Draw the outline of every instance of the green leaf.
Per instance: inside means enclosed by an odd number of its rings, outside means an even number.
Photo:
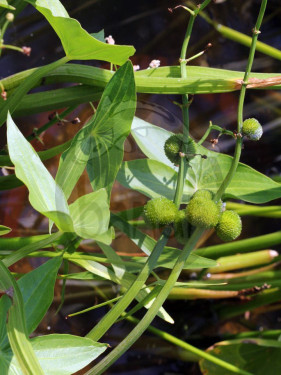
[[[92,185],[95,190],[105,187],[109,193],[123,156],[123,144],[125,137],[130,130],[130,122],[133,117],[135,102],[134,90],[132,78],[132,66],[130,62],[126,62],[114,75],[105,89],[95,115],[91,119],[75,136],[69,149],[65,151],[62,155],[56,178],[57,183],[61,186],[67,198],[69,197],[76,183],[87,165],[87,169],[90,176]],[[128,80],[130,84],[128,87]]]
[[[117,179],[123,186],[137,191],[151,198],[162,196],[164,196],[173,201],[177,180],[177,172],[169,166],[155,160],[147,159],[138,159],[127,162],[123,162],[122,166],[118,172]],[[195,190],[194,188],[195,184],[186,180],[185,183],[182,201],[184,203],[188,202],[190,197]]]
[[[0,7],[7,8],[5,9],[15,10],[15,7],[12,6],[8,4],[7,0],[0,0]]]
[[[50,235],[44,236],[36,236],[28,238],[24,241],[19,241],[22,239],[17,237],[13,238],[14,242],[8,241],[2,242],[2,246],[4,243],[6,248],[12,250],[18,250],[13,252],[7,256],[3,259],[3,263],[8,267],[9,267],[21,259],[25,257],[31,253],[41,248],[49,247],[59,239],[66,239],[62,236],[61,232],[57,232]],[[19,246],[15,246],[17,243]],[[23,247],[20,247],[21,245],[22,243]],[[27,240],[31,239],[31,241]]]
[[[43,164],[35,151],[28,141],[24,137],[15,124],[8,113],[7,126],[7,139],[10,158],[15,166],[15,172],[17,177],[24,182],[29,191],[29,199],[32,206],[38,211],[49,218],[56,223],[57,227],[63,231],[73,231],[73,224],[70,216],[67,201],[60,187],[55,182],[51,175]]]
[[[141,149],[149,159],[141,159],[123,163],[123,165],[117,177],[120,183],[127,187],[134,189],[150,197],[165,196],[170,199],[172,199],[177,173],[172,168],[164,153],[164,143],[172,134],[172,133],[144,121],[136,119],[133,124],[132,134]],[[224,179],[229,170],[232,161],[232,157],[209,150],[201,146],[196,146],[196,153],[207,156],[207,160],[197,156],[190,161],[184,188],[183,203],[187,203],[196,190],[201,189],[207,189],[216,192]],[[234,198],[253,203],[264,203],[281,197],[281,185],[250,167],[244,164],[239,163],[237,170],[230,184],[226,190],[224,198]],[[155,146],[155,139],[159,140],[157,148]]]
[[[53,334],[34,338],[30,341],[35,354],[43,370],[45,375],[70,375],[82,369],[94,360],[107,349],[107,345],[105,344],[95,342],[88,338],[65,334]],[[10,350],[2,353],[2,360],[0,363],[0,368],[1,374],[14,375],[23,375],[18,362]],[[2,372],[5,367],[10,370],[7,372]]]
[[[156,243],[156,241],[151,237],[142,232],[117,215],[111,213],[111,224],[127,235],[145,254],[150,255]],[[175,248],[169,247],[164,247],[162,253],[157,262],[157,267],[173,268],[175,263],[181,252],[182,251]],[[215,267],[217,263],[213,260],[202,257],[194,253],[191,253],[184,265],[183,269],[191,269],[204,268]],[[141,257],[130,257],[133,261],[140,262],[145,262],[147,258]]]
[[[118,261],[118,271],[116,274],[117,268],[113,270],[97,262],[93,261],[74,259],[69,259],[74,263],[82,267],[88,271],[93,273],[93,274],[120,285],[126,289],[129,289],[131,285],[135,280],[136,276],[127,272],[121,272],[122,270]],[[173,320],[167,312],[161,307],[158,314],[161,318],[173,324]],[[150,288],[144,288],[139,292],[135,298],[139,301],[145,298],[150,292]],[[149,304],[147,307],[151,306]],[[105,248],[105,246],[102,247]]]
[[[23,300],[26,322],[27,335],[31,334],[36,328],[43,318],[52,302],[54,295],[54,287],[57,276],[57,272],[60,266],[62,259],[61,257],[55,257],[34,270],[26,274],[17,281]],[[0,323],[0,348],[7,346],[8,342],[5,324],[5,319],[2,319],[3,327],[1,327],[1,320]],[[8,308],[10,307],[10,299],[7,300],[2,297],[0,300],[0,316],[5,316]]]
[[[132,46],[125,46],[111,45],[101,42],[90,35],[87,31],[83,29],[78,21],[68,16],[68,14],[61,3],[57,0],[48,1],[42,0],[25,0],[34,6],[40,12],[41,12],[53,28],[60,39],[67,57],[72,60],[104,60],[121,66],[130,56],[134,54],[135,50]]]
[[[12,302],[10,298],[6,295],[3,295],[0,299],[0,318],[1,316],[0,323],[0,352],[1,354],[1,350],[7,347],[9,347],[9,343],[7,335],[6,320],[9,308],[11,307]],[[1,364],[1,360],[0,363]],[[1,369],[1,365],[0,366]]]
[[[62,257],[55,257],[22,277],[18,280],[18,284],[23,297],[27,330],[28,334],[32,333],[36,328],[43,318],[52,302],[54,295],[54,287],[58,271],[62,261]]]
[[[281,342],[273,340],[255,339],[250,339],[226,341],[215,344],[215,346],[208,349],[208,353],[213,355],[220,359],[235,365],[241,369],[245,370],[255,375],[275,375],[281,373],[281,365],[280,361],[281,349]],[[231,375],[233,373],[209,361],[203,359],[199,362],[202,373],[208,373],[208,375]]]
[[[12,175],[4,176],[0,176],[0,191],[9,190],[17,187],[22,186],[23,183],[13,174]]]
[[[70,212],[74,225],[74,230],[80,237],[84,238],[88,238],[95,239],[99,235],[103,234],[108,231],[108,228],[110,216],[109,205],[107,199],[107,194],[105,189],[101,189],[97,191],[87,194],[77,199],[74,203],[70,205]],[[110,243],[112,239],[111,232],[109,234],[111,238]]]
[[[122,163],[124,151],[124,142],[130,132],[132,122],[136,107],[136,97],[133,68],[131,63],[127,61],[117,72],[107,86],[105,90],[99,105],[99,110],[96,114],[95,122],[95,126],[92,133],[95,141],[95,145],[90,158],[87,164],[87,170],[91,184],[94,190],[105,187],[109,196],[118,171]]]
[[[95,33],[94,33],[89,34],[98,40],[105,43],[106,42],[105,37],[104,29],[100,30],[99,32]]]
[[[11,228],[1,225],[0,226],[0,236],[4,235],[11,232]]]
[[[26,327],[22,295],[16,282],[4,264],[0,260],[0,270],[1,274],[0,283],[0,290],[5,291],[9,290],[12,297],[13,302],[8,312],[7,331],[8,336],[11,347],[24,373],[29,374],[44,375],[44,374],[35,354],[28,338]]]
[[[141,119],[137,117],[134,117],[131,129],[131,133],[138,146],[147,157],[165,164],[175,170],[179,169],[166,157],[164,150],[164,145],[166,141],[172,134],[172,133],[160,127],[153,125],[148,122]],[[154,141],[157,139],[157,142]]]

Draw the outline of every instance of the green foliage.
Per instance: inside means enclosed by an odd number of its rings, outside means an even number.
[[[151,200],[147,202],[147,203],[144,207],[144,213],[145,217],[150,224],[155,225],[165,225],[170,224],[174,222],[177,214],[177,208],[175,204],[167,198],[163,197],[159,197]]]
[[[226,302],[215,306],[219,319],[231,318],[255,308],[277,302],[280,298],[280,271],[274,269],[273,263],[267,271],[257,272],[260,265],[276,262],[277,251],[255,251],[281,243],[281,231],[228,244],[210,246],[192,252],[201,242],[206,229],[215,227],[218,235],[223,241],[232,241],[240,235],[242,224],[237,211],[223,211],[223,201],[232,198],[256,204],[264,203],[281,197],[280,184],[239,161],[243,142],[241,135],[256,141],[262,136],[262,128],[258,121],[252,118],[243,121],[243,110],[246,88],[265,88],[280,89],[280,74],[251,73],[256,45],[261,50],[279,58],[278,52],[263,44],[256,44],[267,1],[263,0],[252,38],[244,36],[203,16],[211,25],[225,36],[251,46],[245,73],[205,67],[187,65],[187,50],[195,17],[212,1],[205,0],[198,7],[184,8],[190,15],[178,66],[142,70],[134,73],[132,63],[128,59],[135,51],[133,47],[105,44],[104,31],[93,34],[86,32],[76,20],[70,17],[59,0],[14,0],[15,16],[28,3],[33,5],[46,19],[61,41],[66,56],[48,65],[19,73],[1,80],[2,97],[8,100],[0,100],[0,126],[7,120],[7,139],[9,156],[4,148],[0,156],[0,167],[15,167],[15,175],[0,176],[0,190],[10,189],[25,184],[29,192],[29,200],[34,209],[50,219],[49,234],[24,238],[1,238],[0,286],[0,373],[9,375],[24,374],[69,375],[82,369],[106,350],[106,345],[97,342],[119,318],[135,321],[132,314],[145,307],[146,312],[137,326],[103,359],[86,373],[100,375],[129,348],[147,328],[156,333],[160,331],[149,326],[156,315],[173,324],[175,319],[162,306],[168,297],[178,295],[182,298],[213,298],[238,297],[246,293],[248,300],[242,304],[231,305]],[[120,286],[120,295],[98,306],[115,303],[85,337],[69,335],[47,335],[30,339],[29,335],[35,330],[52,303],[56,278],[80,280],[79,283],[101,281]],[[210,374],[235,374],[248,375],[264,373],[263,365],[268,361],[273,365],[272,374],[278,373],[279,342],[271,340],[263,340],[223,342],[205,352],[164,332],[161,337],[204,359],[200,362],[201,370]],[[74,111],[77,105],[98,100],[99,104],[92,116],[73,138],[61,145],[37,153],[15,124],[12,117],[67,107],[62,117]],[[197,145],[189,133],[189,108],[193,99],[187,95],[230,92],[240,90],[237,114],[237,131],[223,130],[222,126],[212,125]],[[174,134],[134,116],[136,108],[136,93],[182,94],[183,134]],[[111,191],[116,179],[127,188],[135,190],[151,198],[144,207],[138,207],[114,214],[110,212]],[[230,136],[235,143],[234,157],[206,149],[201,145],[211,131],[218,131],[219,135]],[[8,268],[25,257],[39,257],[53,258],[16,280]],[[117,242],[110,246],[115,229],[128,237],[145,255],[120,254]],[[226,282],[199,280],[205,268],[214,280],[218,273],[238,270],[242,267],[255,269],[247,276],[235,275]],[[125,140],[131,134],[147,159],[123,161]],[[77,182],[86,169],[93,192],[82,195],[71,204],[67,202]],[[70,60],[103,60],[111,63],[110,70],[76,64],[66,64]],[[241,208],[242,204],[233,203],[234,209],[244,214],[274,214],[274,210],[253,206]],[[62,153],[55,181],[41,162]],[[183,269],[198,270],[198,280],[177,282]],[[30,90],[41,85],[56,85],[63,82],[71,84],[66,87],[27,94]],[[146,233],[147,223],[153,226],[165,226],[157,241]],[[81,268],[78,272],[64,268],[64,275],[57,275],[62,260]],[[1,50],[8,21],[4,12],[0,17]],[[184,246],[181,250],[167,245],[174,227],[176,240]],[[0,224],[0,236],[10,233],[10,228]],[[100,252],[85,251],[94,241]],[[55,123],[51,121],[39,129],[40,134]],[[11,8],[6,0],[0,0],[0,7]],[[102,287],[94,289],[106,299]],[[219,261],[201,257],[207,255]],[[53,222],[57,228],[51,233]],[[64,283],[61,300],[64,301]],[[144,213],[146,221],[139,217]],[[183,210],[181,204],[188,204]]]
[[[86,166],[94,190],[95,189],[106,188],[109,197],[113,183],[123,158],[123,146],[125,139],[130,131],[131,122],[133,118],[136,103],[133,72],[131,63],[127,62],[117,72],[109,83],[103,94],[95,114],[85,126],[76,134],[69,149],[62,154],[59,167],[56,178],[57,183],[61,186],[67,198],[69,197],[74,187]]]
[[[70,17],[60,1],[56,0],[47,3],[43,0],[24,0],[36,7],[37,10],[42,13],[47,20],[54,29],[61,41],[67,57],[71,60],[104,60],[115,64],[122,65],[130,56],[134,54],[135,50],[133,47],[112,45],[107,44],[100,41],[89,34],[82,28],[78,21]]]
[[[239,237],[241,233],[242,229],[242,223],[239,215],[235,212],[230,210],[227,210],[222,213],[216,228],[216,233],[220,239],[226,242],[232,241]]]
[[[117,177],[118,181],[126,187],[134,189],[142,193],[151,198],[163,196],[173,200],[173,192],[177,177],[175,169],[164,153],[163,148],[165,141],[173,134],[161,128],[142,120],[133,122],[132,131],[132,135],[144,153],[149,159],[140,159],[127,162],[124,163]],[[207,189],[214,193],[216,192],[229,171],[233,158],[227,155],[208,150],[204,147],[196,145],[196,153],[207,156],[207,159],[202,159],[198,155],[189,162],[191,168],[188,169],[186,179],[184,182],[184,189],[182,203],[188,203],[192,195],[199,189]],[[236,172],[226,190],[224,194],[223,198],[230,198],[239,199],[256,204],[265,203],[281,197],[281,189],[280,184],[271,179],[243,163],[239,163]],[[155,139],[159,140],[155,146]],[[243,183],[247,180],[247,184]]]
[[[7,0],[0,0],[0,7],[1,7],[8,9],[13,10],[16,9],[12,6],[8,4]]]
[[[72,231],[73,227],[72,220],[69,213],[69,209],[64,195],[60,187],[55,182],[51,175],[42,163],[40,159],[30,143],[26,140],[13,121],[10,115],[8,115],[7,124],[7,139],[10,158],[15,166],[15,172],[18,178],[23,181],[29,190],[29,199],[32,206],[37,210],[55,222],[59,229],[66,231]]]
[[[263,375],[266,373],[269,375],[274,375],[280,372],[280,362],[281,346],[279,340],[272,340],[258,339],[254,338],[249,340],[234,340],[217,343],[215,347],[208,350],[209,353],[217,357],[235,365],[255,375]],[[204,359],[200,361],[200,367],[202,372],[206,372],[210,375],[229,375],[234,373],[222,368]]]
[[[11,230],[12,229],[5,226],[1,225],[0,226],[0,236],[4,235],[10,232]]]
[[[52,334],[33,338],[30,342],[36,356],[44,372],[44,375],[70,375],[82,369],[95,359],[107,349],[107,345],[105,344],[95,342],[88,338],[65,334]],[[6,350],[0,353],[2,371],[3,374],[12,375],[24,375],[16,358],[10,350]]]

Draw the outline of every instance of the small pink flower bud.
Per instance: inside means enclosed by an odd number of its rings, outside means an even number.
[[[115,41],[111,35],[109,35],[109,36],[105,38],[106,42],[111,45],[114,45],[115,43]]]
[[[7,92],[6,91],[2,91],[1,94],[2,99],[5,101],[7,100]]]
[[[149,65],[149,68],[158,68],[160,65],[160,60],[152,60]]]
[[[27,56],[30,56],[31,51],[31,47],[23,46],[22,49],[22,53]]]
[[[138,65],[133,65],[133,70],[136,71],[140,70],[140,66]]]

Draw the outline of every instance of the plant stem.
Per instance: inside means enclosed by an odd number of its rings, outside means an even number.
[[[167,227],[160,238],[153,250],[144,267],[135,281],[124,295],[122,299],[104,316],[97,326],[96,326],[86,335],[97,342],[104,334],[114,323],[135,297],[145,282],[151,271],[154,267],[162,251],[168,240],[171,233],[171,228]],[[175,194],[174,201],[178,208],[181,203],[182,196],[187,167],[185,158],[181,158]],[[190,18],[186,34],[184,40],[181,52],[181,70],[182,78],[186,78],[186,64],[185,60],[187,47],[189,42],[193,25],[198,12],[194,12],[194,15]],[[189,133],[188,96],[183,94],[183,105],[182,109],[184,126],[183,134],[184,144],[184,153],[187,153],[187,145]],[[203,4],[208,4],[211,0],[205,0]]]
[[[37,84],[40,79],[53,70],[63,65],[69,61],[69,58],[66,56],[52,63],[37,69],[27,78],[29,79],[24,80],[10,98],[9,97],[3,106],[2,105],[0,116],[0,127],[4,124],[6,120],[8,111],[12,114],[18,105],[19,105],[20,101],[25,94]]]
[[[163,232],[155,246],[152,252],[140,273],[130,287],[123,296],[123,298],[114,305],[114,306],[86,336],[90,338],[95,341],[99,340],[107,331],[114,323],[125,310],[134,299],[138,293],[142,288],[148,277],[151,271],[154,267],[162,251],[168,240],[171,233],[171,227],[166,227]]]
[[[100,375],[138,339],[151,323],[158,311],[166,299],[178,278],[185,262],[198,240],[202,234],[202,229],[196,229],[185,246],[174,267],[174,268],[169,277],[153,304],[139,323],[117,347],[93,368],[84,375]],[[219,359],[187,344],[189,346],[189,350],[195,354],[197,354],[201,357],[214,363],[234,373],[245,375],[252,375],[245,371],[241,370],[235,366]]]
[[[242,83],[239,99],[238,108],[237,131],[237,138],[234,155],[230,169],[227,175],[221,185],[214,198],[215,201],[218,201],[224,193],[226,189],[230,183],[235,173],[240,159],[242,147],[242,138],[241,133],[243,122],[243,113],[244,103],[246,91],[249,75],[250,74],[254,58],[256,46],[258,35],[260,32],[259,30],[261,26],[267,3],[267,0],[262,0],[261,6],[255,27],[253,31],[252,41],[249,54],[247,65]]]
[[[59,120],[56,116],[48,122],[37,130],[36,135],[38,136],[48,129],[53,125],[59,121]],[[76,106],[77,105],[67,108],[66,110],[59,114],[59,118],[62,119],[75,110]],[[34,140],[34,135],[31,135],[25,138],[29,141],[31,141],[33,138]]]
[[[212,130],[217,130],[220,134],[224,134],[228,135],[232,137],[234,137],[234,135],[232,131],[229,131],[220,127],[221,126],[213,125],[211,121],[210,122],[209,126],[207,130],[203,136],[197,144],[197,145],[201,145],[207,138]]]
[[[202,256],[214,259],[218,259],[218,256],[222,256],[231,255],[239,253],[245,253],[254,251],[259,250],[271,248],[274,246],[281,244],[281,231],[277,231],[272,233],[245,239],[217,245],[201,248],[196,250],[196,254]]]
[[[187,50],[190,40],[194,22],[200,10],[205,8],[209,4],[211,0],[205,0],[195,11],[191,13],[181,50],[180,59],[179,58],[180,64],[181,76],[183,79],[187,78],[187,73],[186,66],[187,62],[186,58]],[[183,153],[188,154],[189,125],[189,101],[188,94],[182,94],[182,106],[183,128]],[[188,166],[186,158],[181,158],[179,170],[177,180],[176,190],[174,199],[174,203],[179,207],[180,206],[183,192],[184,183],[187,171]]]

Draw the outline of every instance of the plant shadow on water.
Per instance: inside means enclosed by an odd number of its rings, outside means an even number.
[[[85,2],[79,5],[74,1],[65,1],[70,14],[79,19],[84,27],[91,32],[96,32],[105,27],[106,36],[112,34],[118,43],[134,45],[137,50],[131,61],[145,69],[153,59],[160,59],[161,66],[178,64],[178,57],[188,18],[179,12],[172,16],[167,10],[175,2],[159,0],[152,2],[145,0],[133,4],[127,0],[117,3],[112,0]],[[240,333],[246,330],[281,329],[281,322],[277,311],[256,311],[251,318],[232,319],[220,324],[217,313],[218,305],[214,299],[204,299],[196,301],[180,301],[168,300],[164,306],[177,323],[172,326],[157,318],[153,325],[204,349],[222,338],[224,334]],[[245,117],[258,117],[263,124],[264,138],[258,144],[245,142],[241,161],[263,173],[280,179],[281,174],[280,157],[280,140],[281,132],[280,109],[281,95],[279,91],[266,91],[252,90],[247,95],[245,107]],[[186,353],[146,332],[134,346],[132,351],[126,354],[106,373],[127,375],[200,374],[197,364],[192,362]],[[85,284],[70,280],[67,284],[65,302],[58,315],[53,315],[60,302],[61,283],[56,283],[54,304],[35,333],[42,334],[55,332],[85,335],[108,310],[104,307],[73,318],[65,319],[67,315],[103,301],[90,282],[86,289]],[[8,36],[14,43],[32,45],[33,53],[28,60],[24,57],[15,61],[13,54],[5,54],[0,60],[0,69],[9,75],[21,70],[48,63],[63,55],[58,40],[42,20],[27,7],[21,18],[9,32]],[[202,50],[209,41],[214,45],[210,50],[195,61],[196,65],[239,70],[245,70],[248,48],[225,39],[198,16],[190,46],[190,55]],[[238,97],[238,91],[215,95],[197,95],[191,108],[191,135],[197,140],[201,138],[208,127],[209,121],[231,130],[235,128]],[[20,187],[12,191],[1,193],[0,215],[3,219],[2,224],[13,228],[13,235],[25,236],[46,233],[48,229],[48,221],[29,206],[26,188]],[[180,107],[174,104],[180,98],[174,94],[160,95],[152,94],[138,94],[137,116],[169,131],[180,132],[182,125]],[[254,0],[229,0],[217,8],[211,6],[210,15],[219,22],[249,35],[248,27],[255,22],[258,2]],[[74,125],[71,121],[55,125],[43,134],[43,145],[36,139],[32,142],[36,150],[43,150],[69,140],[92,114],[92,108],[84,103],[74,113],[82,122]],[[115,182],[112,193],[111,208],[114,212],[144,205],[147,199],[142,194],[125,188],[119,182]],[[244,218],[242,238],[264,234],[280,229],[278,221],[261,218],[250,219]],[[279,49],[281,44],[279,16],[269,16],[280,3],[276,0],[269,3],[268,17],[263,32],[265,42]],[[24,134],[28,135],[47,122],[50,112],[37,115],[21,117],[18,121]],[[104,336],[103,341],[113,346],[128,334],[132,328],[129,322],[121,321]],[[280,70],[281,62],[257,52],[253,72],[267,72]],[[123,234],[117,233],[112,246],[121,254],[140,254],[138,247]],[[152,173],[151,189],[153,197],[153,183],[162,185],[165,195],[172,199],[176,178],[171,168],[171,176],[157,179]],[[133,138],[129,136],[125,143],[124,161],[130,161],[144,157]],[[209,141],[204,144],[208,149],[233,154],[235,141],[222,136],[218,144],[213,147]],[[87,177],[84,173],[71,196],[71,201],[92,190]],[[22,261],[12,269],[16,272],[27,272],[44,261],[41,257]],[[99,286],[109,299],[115,297],[119,290],[108,283],[101,281]],[[52,175],[56,173],[58,162],[57,157],[50,160],[46,164]],[[99,248],[90,242],[82,244],[81,249],[98,252]],[[218,239],[209,233],[203,246],[219,243]],[[155,237],[159,236],[160,230],[145,227],[143,231]],[[188,280],[195,276],[186,269],[182,275]],[[168,246],[179,247],[176,239],[171,237]],[[3,127],[1,133],[1,149],[6,143]],[[133,175],[124,177],[128,185],[133,181]],[[97,66],[105,68],[110,64],[97,62]],[[172,68],[171,73],[175,77],[175,70],[179,76],[179,68]],[[79,272],[79,267],[72,265],[71,272]],[[26,23],[33,19],[30,28],[25,30]],[[201,80],[198,84],[203,90],[206,84]],[[210,162],[210,177],[213,173],[211,166],[215,159]],[[167,276],[167,270],[163,270],[161,277]],[[146,72],[153,79],[153,70]],[[281,201],[276,200],[273,205],[278,205]],[[136,317],[143,316],[137,312]],[[196,173],[192,168],[191,175]],[[188,185],[196,185],[190,181]]]

